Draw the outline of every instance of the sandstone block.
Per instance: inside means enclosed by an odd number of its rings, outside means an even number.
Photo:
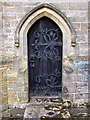
[[[3,23],[3,24],[5,28],[10,27],[10,21],[8,21],[4,20]]]
[[[80,23],[72,23],[73,28],[76,29],[80,29]]]
[[[81,29],[86,29],[87,31],[88,27],[88,23],[81,23]]]
[[[74,16],[76,17],[69,17],[69,20],[72,22],[87,22],[89,20],[85,17],[78,17]]]
[[[6,20],[15,20],[16,18],[16,16],[13,16],[3,15],[3,19]]]
[[[8,102],[8,96],[4,96],[2,99],[2,103],[5,104],[9,103]]]
[[[9,13],[13,14],[11,13],[17,13],[21,11],[22,11],[22,6],[20,5],[21,6],[17,6],[11,5],[13,6],[7,5],[6,4],[3,8],[3,11],[6,15],[6,13],[11,14]]]
[[[83,3],[79,2],[81,3],[77,2],[71,2],[69,5],[69,9],[72,10],[87,10],[88,8],[88,3],[86,2],[87,3],[83,2],[85,3],[81,2]]]
[[[79,17],[87,17],[88,15],[87,11],[77,10],[68,10],[67,12],[66,10],[67,16],[68,17],[76,17],[74,16]]]
[[[87,43],[88,42],[88,38],[87,40],[85,35],[81,35],[83,36],[78,35],[77,37],[76,35],[76,42],[79,43]]]
[[[10,104],[14,103],[18,101],[18,97],[17,93],[13,90],[9,90],[8,93],[8,101]]]
[[[69,3],[67,2],[61,2],[63,3],[59,3],[53,4],[55,3],[50,3],[51,5],[56,7],[57,8],[61,10],[68,10],[69,8]]]
[[[14,21],[16,20],[12,21],[11,20],[10,25],[12,27],[16,27],[18,25],[18,21]]]
[[[74,31],[76,31],[76,35],[81,35],[79,36],[86,35],[88,34],[88,30],[83,30],[85,29],[81,30],[77,29]]]
[[[2,88],[3,94],[5,92],[6,94],[7,88],[7,81],[3,80],[2,84]]]

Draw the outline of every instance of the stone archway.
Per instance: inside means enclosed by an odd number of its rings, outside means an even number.
[[[68,55],[69,57],[71,52],[72,53],[74,54],[74,50],[73,45],[74,47],[76,43],[75,40],[75,33],[72,26],[68,20],[63,14],[62,12],[57,10],[57,9],[50,5],[46,4],[43,4],[39,6],[28,13],[22,20],[18,26],[16,31],[15,40],[15,46],[17,47],[16,51],[17,53],[17,57],[18,55],[20,59],[19,62],[20,60],[20,65],[18,69],[19,69],[19,76],[21,76],[23,84],[25,85],[23,87],[23,85],[21,86],[22,90],[22,95],[25,99],[20,100],[23,102],[29,101],[28,100],[28,74],[27,67],[28,69],[27,63],[28,59],[27,50],[27,35],[28,31],[35,22],[39,19],[45,16],[49,18],[57,24],[61,30],[63,34],[63,55],[62,62],[63,60],[62,65],[62,83],[64,87],[64,81],[65,77],[63,72],[64,70],[64,60]]]

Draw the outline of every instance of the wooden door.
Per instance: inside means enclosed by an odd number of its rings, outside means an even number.
[[[59,96],[61,95],[62,85],[62,44],[62,33],[59,27],[50,19],[46,17],[44,17],[35,22],[29,30],[27,35],[28,39],[28,66],[29,84],[29,98],[36,97],[54,97]]]

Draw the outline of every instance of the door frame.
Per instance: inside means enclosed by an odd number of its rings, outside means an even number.
[[[62,58],[63,56],[62,61],[62,88],[63,90],[64,82],[66,78],[64,71],[64,61],[66,58],[67,57],[72,55],[69,53],[75,54],[74,51],[75,50],[73,46],[72,47],[72,43],[76,43],[75,38],[75,32],[72,26],[69,21],[63,13],[59,10],[58,10],[52,6],[48,4],[42,4],[31,11],[26,15],[25,16],[21,21],[16,30],[15,37],[15,46],[17,47],[16,51],[16,55],[18,60],[20,63],[19,67],[18,65],[18,70],[22,70],[18,72],[18,76],[21,76],[22,77],[22,81],[21,82],[25,83],[24,87],[23,84],[21,87],[22,89],[21,93],[24,99],[23,99],[20,101],[27,102],[28,100],[28,70],[27,72],[28,68],[28,63],[27,46],[27,35],[28,31],[33,24],[39,19],[45,16],[51,19],[52,20],[58,25],[62,32],[63,36],[62,41],[63,39],[63,53]],[[63,95],[63,91],[62,89],[62,93]],[[19,81],[19,77],[18,80],[16,81]],[[18,96],[19,98],[21,97],[19,96]],[[19,60],[18,58],[19,56]]]

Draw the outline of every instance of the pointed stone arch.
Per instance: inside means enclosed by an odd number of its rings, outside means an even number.
[[[27,34],[29,30],[34,23],[41,18],[45,16],[49,18],[57,24],[62,32],[63,36],[62,41],[63,39],[63,48],[62,69],[62,89],[65,83],[66,77],[68,77],[65,73],[64,66],[65,61],[66,57],[73,55],[74,57],[75,51],[74,53],[75,49],[74,46],[76,45],[75,36],[75,32],[70,22],[69,21],[62,12],[57,10],[57,9],[52,6],[48,4],[43,4],[39,6],[32,10],[27,14],[24,17],[20,22],[16,30],[15,35],[15,46],[17,47],[16,50],[16,54],[18,63],[20,63],[17,69],[18,69],[18,76],[22,76],[17,78],[19,79],[16,81],[23,83],[20,87],[20,96],[17,97],[20,99],[20,102],[27,102],[28,100],[28,68],[27,64],[28,60],[27,43]],[[69,78],[70,78],[71,73],[70,75],[69,73]],[[23,85],[24,83],[24,87]],[[66,62],[67,64],[67,61]]]
[[[42,4],[32,10],[24,16],[24,17],[20,22],[16,30],[15,35],[15,45],[17,48],[20,44],[20,34],[23,29],[24,33],[26,28],[27,29],[26,32],[28,31],[28,30],[34,23],[35,22],[39,19],[44,16],[46,16],[53,20],[61,29],[64,33],[64,29],[67,31],[69,31],[71,35],[69,36],[70,38],[71,44],[72,46],[76,44],[75,37],[75,32],[72,26],[69,21],[63,13],[59,10],[58,10],[54,7],[48,4]]]

